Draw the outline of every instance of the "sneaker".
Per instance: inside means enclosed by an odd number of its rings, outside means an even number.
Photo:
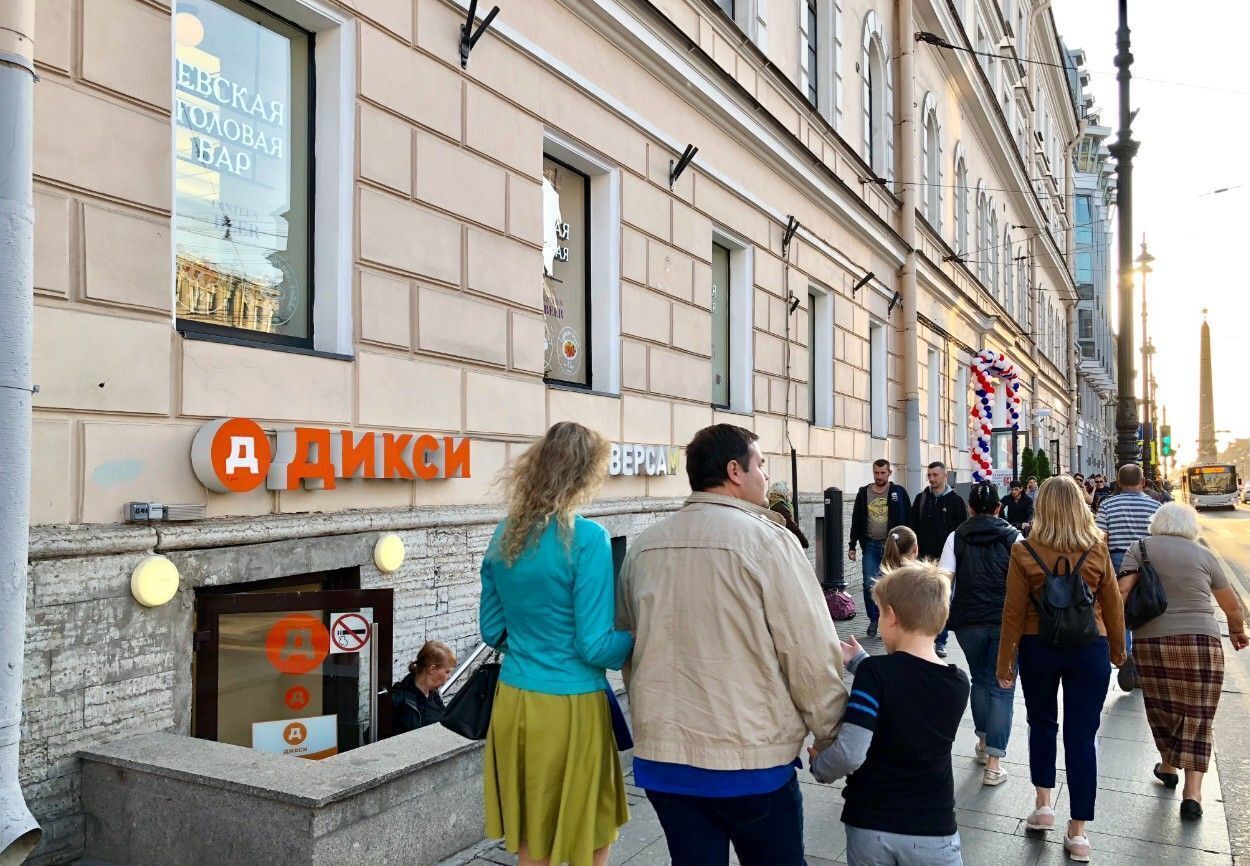
[[[975,755],[978,763],[983,766],[987,764],[988,755],[984,746],[979,739],[975,747]]]
[[[867,638],[875,638],[878,634],[878,622],[875,620],[871,620],[868,626],[867,633]]]
[[[1026,829],[1034,831],[1045,832],[1054,829],[1055,821],[1055,813],[1053,808],[1049,806],[1038,806],[1030,815],[1026,820]]]
[[[948,653],[946,647],[942,645],[935,645],[935,652],[938,657],[943,659],[947,658]]]
[[[1008,774],[1006,770],[1001,768],[995,769],[991,769],[987,767],[983,773],[983,786],[995,787],[1006,781]]]
[[[1069,837],[1065,835],[1064,846],[1068,856],[1072,861],[1085,863],[1090,862],[1091,848],[1087,837],[1083,836]]]

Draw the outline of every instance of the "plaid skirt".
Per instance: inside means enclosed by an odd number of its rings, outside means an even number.
[[[1148,721],[1158,750],[1164,762],[1174,767],[1201,772],[1207,771],[1212,750],[1212,726],[1221,692],[1224,672],[1224,658],[1220,640],[1209,635],[1188,634],[1134,640],[1132,654],[1140,679]]]

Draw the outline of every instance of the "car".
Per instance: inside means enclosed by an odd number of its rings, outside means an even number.
[[[1250,481],[1246,481],[1248,482],[1243,486],[1242,493],[1240,498],[1242,503],[1250,503]]]

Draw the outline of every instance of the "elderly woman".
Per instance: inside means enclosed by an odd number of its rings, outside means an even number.
[[[1150,524],[1151,537],[1129,546],[1118,579],[1125,599],[1139,580],[1141,563],[1148,561],[1153,567],[1167,596],[1167,611],[1134,631],[1133,654],[1141,684],[1148,719],[1162,762],[1155,765],[1154,776],[1169,788],[1179,784],[1178,769],[1186,771],[1180,813],[1183,818],[1201,818],[1201,788],[1212,750],[1212,724],[1222,688],[1224,665],[1220,628],[1213,611],[1212,598],[1227,615],[1230,641],[1236,651],[1250,644],[1238,599],[1215,555],[1196,541],[1200,532],[1196,511],[1187,504],[1170,502],[1157,509]]]

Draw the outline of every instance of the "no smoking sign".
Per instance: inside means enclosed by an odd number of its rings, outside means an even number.
[[[333,613],[330,631],[330,654],[349,653],[358,653],[367,648],[373,626],[362,614],[355,612]]]

